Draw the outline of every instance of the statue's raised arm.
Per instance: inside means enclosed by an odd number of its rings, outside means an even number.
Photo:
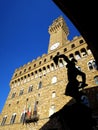
[[[59,58],[63,58],[68,64],[70,61],[66,55],[62,54],[61,55],[57,55],[53,57],[53,60],[56,65],[58,65],[58,62]]]

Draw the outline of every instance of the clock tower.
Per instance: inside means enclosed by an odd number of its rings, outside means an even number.
[[[49,45],[48,49],[48,53],[50,53],[55,50],[59,48],[60,47],[61,47],[66,44],[67,39],[69,32],[69,30],[62,16],[59,17],[53,21],[52,25],[50,26],[49,27],[48,31],[50,35]]]

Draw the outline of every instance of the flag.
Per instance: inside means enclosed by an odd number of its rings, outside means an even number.
[[[32,112],[31,105],[28,105],[28,108],[27,113],[28,117],[31,117]]]

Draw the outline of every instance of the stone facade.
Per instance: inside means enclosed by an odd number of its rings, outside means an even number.
[[[74,57],[78,60],[77,67],[86,73],[86,80],[88,85],[84,90],[87,94],[89,98],[90,103],[90,107],[92,108],[95,115],[98,115],[98,72],[96,68],[97,67],[95,61],[94,57],[88,46],[88,45],[85,41],[82,36],[77,36],[72,39],[74,40],[68,40],[69,29],[68,28],[65,21],[62,16],[61,16],[56,19],[53,22],[49,27],[48,31],[50,35],[50,39],[49,43],[48,52],[47,54],[43,54],[42,56],[37,58],[17,69],[15,71],[10,82],[10,91],[1,114],[0,115],[0,130],[29,130],[33,129],[35,130],[39,130],[49,121],[49,117],[54,113],[58,111],[66,104],[71,100],[71,97],[63,95],[65,91],[67,82],[66,66],[66,63],[62,60],[64,59],[60,59],[59,63],[59,67],[56,67],[52,59],[57,54],[64,54],[70,58]],[[23,125],[23,116],[22,118],[23,113],[27,112],[27,108],[32,114],[35,110],[37,112],[38,120],[38,121],[30,123],[25,124],[25,122]],[[55,129],[62,130],[60,124],[58,122]],[[81,81],[80,77],[77,78]],[[56,122],[56,119],[54,119],[54,122]]]

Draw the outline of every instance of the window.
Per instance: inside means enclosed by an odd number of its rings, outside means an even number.
[[[69,55],[69,59],[75,58],[74,57],[74,55],[72,53]]]
[[[54,69],[54,65],[55,64],[51,63],[51,71],[55,70]]]
[[[78,42],[81,44],[84,42],[82,39]]]
[[[44,62],[46,62],[46,59],[44,59]]]
[[[64,48],[64,52],[68,51],[67,50],[67,48]]]
[[[50,83],[56,83],[57,81],[57,77],[55,75],[52,79],[52,82]]]
[[[81,71],[81,67],[77,66],[76,67],[77,69]]]
[[[52,92],[52,98],[55,98],[56,96],[56,92],[54,92],[56,91]]]
[[[26,114],[27,113],[22,113],[21,116],[20,122],[23,123],[24,123],[25,118]]]
[[[94,69],[97,69],[97,66],[95,61],[92,61],[92,65]]]
[[[30,85],[28,90],[28,94],[30,92],[32,92],[33,88],[33,87],[34,86]]]
[[[85,48],[83,48],[82,47],[81,52],[82,57],[87,56],[87,52]]]
[[[5,124],[7,117],[8,116],[4,116],[2,121],[1,124],[3,126]]]
[[[39,64],[40,65],[42,61],[40,61]]]
[[[31,70],[31,66],[27,69],[30,70]]]
[[[36,67],[36,64],[34,64],[34,67]]]
[[[12,98],[14,98],[16,94],[16,93],[15,91],[12,95]]]
[[[88,66],[89,70],[96,69],[97,69],[96,61],[94,60],[92,60],[88,62]]]
[[[92,54],[92,53],[89,47],[87,45],[87,52],[89,55]]]
[[[71,48],[74,48],[75,46],[75,44],[73,44],[72,43]]]
[[[75,55],[76,60],[79,60],[81,57],[79,51],[77,51],[76,50]]]
[[[16,78],[17,74],[17,72],[15,75]]]
[[[24,72],[26,72],[26,69],[24,69]]]
[[[92,70],[93,68],[91,61],[90,63],[89,61],[88,66],[89,70]]]
[[[59,67],[63,67],[64,65],[62,59],[60,59],[59,62]]]
[[[49,116],[52,116],[50,115],[54,114],[55,110],[55,105],[51,105],[49,112]]]
[[[38,87],[38,89],[42,88],[42,82],[40,80]]]
[[[97,85],[98,85],[98,75],[94,77],[94,80]]]
[[[24,89],[20,90],[19,96],[23,95],[23,91],[25,90],[22,90]]]
[[[21,70],[19,74],[22,74],[22,72]]]
[[[16,114],[13,114],[10,121],[10,124],[13,124],[15,122]]]
[[[54,57],[51,55],[50,58],[51,59]]]

